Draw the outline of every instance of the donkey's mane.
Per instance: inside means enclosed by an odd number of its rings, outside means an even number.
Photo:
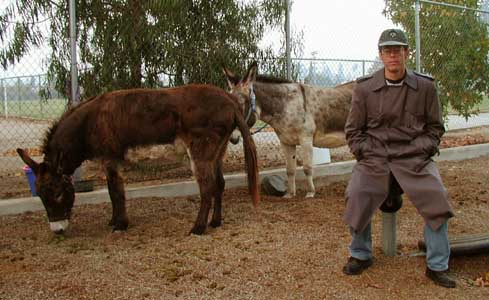
[[[66,111],[63,114],[48,130],[44,138],[42,147],[41,149],[43,154],[47,154],[49,146],[49,143],[52,139],[61,122],[82,106],[96,98],[96,96],[94,96],[82,102],[78,105],[71,107]]]
[[[284,83],[294,83],[293,81],[286,79],[272,76],[268,75],[257,75],[256,80],[257,82],[266,83],[275,83],[279,84]]]
[[[356,83],[356,80],[352,80],[352,81],[345,82],[340,84],[334,87],[337,88],[348,86],[352,84]]]

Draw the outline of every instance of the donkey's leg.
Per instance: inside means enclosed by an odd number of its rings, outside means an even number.
[[[198,185],[199,185],[201,202],[199,211],[194,225],[190,232],[191,233],[201,235],[199,234],[203,234],[207,226],[208,216],[212,201],[212,198],[216,192],[217,189],[216,184],[216,168],[215,163],[207,161],[202,161],[195,159],[194,161],[196,169],[196,173],[195,174]]]
[[[301,156],[303,160],[303,170],[305,174],[307,183],[307,189],[306,198],[314,197],[315,193],[315,187],[313,181],[313,163],[312,165],[313,157],[313,142],[312,137],[308,137],[303,139],[301,146]]]
[[[216,175],[216,190],[214,196],[214,204],[213,213],[211,221],[209,225],[215,228],[221,226],[222,218],[222,196],[225,186],[225,182],[222,170],[222,163],[220,160],[217,164]]]
[[[281,143],[282,148],[286,159],[286,167],[287,179],[288,187],[287,192],[284,196],[284,198],[290,198],[296,195],[295,175],[296,171],[296,146],[292,146]]]
[[[189,160],[190,164],[190,168],[194,177],[196,176],[196,167],[194,162],[189,148],[186,148],[186,150]]]
[[[216,165],[216,170],[215,174],[216,178],[216,190],[214,196],[214,202],[213,213],[211,221],[209,225],[214,228],[221,226],[222,218],[222,196],[225,186],[225,182],[222,170],[222,166],[223,158],[226,152],[227,146],[227,139],[223,139],[224,142],[221,144],[218,156],[217,157],[215,165]]]
[[[118,167],[118,163],[114,162],[105,162],[105,174],[107,179],[108,189],[112,205],[112,217],[109,223],[112,227],[113,225],[114,231],[119,230],[126,230],[128,226],[128,219],[126,211],[125,200],[125,195],[123,179],[119,173]]]

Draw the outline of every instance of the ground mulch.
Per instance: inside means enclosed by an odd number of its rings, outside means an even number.
[[[111,213],[110,203],[75,206],[70,229],[64,237],[57,237],[49,231],[45,212],[26,213],[21,215],[0,217],[0,299],[286,299],[489,299],[489,287],[483,287],[489,276],[489,255],[457,257],[450,260],[450,274],[457,280],[457,289],[447,289],[436,286],[424,276],[425,256],[419,256],[417,244],[422,237],[423,221],[408,200],[398,214],[398,256],[392,257],[383,256],[381,248],[381,214],[377,214],[373,219],[374,265],[360,276],[351,277],[343,274],[341,269],[348,256],[347,246],[350,239],[347,228],[341,219],[344,207],[344,192],[349,176],[317,180],[318,185],[322,185],[314,199],[302,199],[305,192],[300,190],[297,198],[287,199],[265,196],[256,212],[245,189],[225,190],[223,205],[224,219],[221,228],[209,228],[203,236],[188,235],[194,222],[200,202],[198,197],[158,198],[133,199],[128,201],[130,225],[126,233],[113,233],[107,224]],[[439,163],[442,176],[450,194],[456,215],[449,223],[449,235],[488,233],[489,224],[489,156],[469,160]]]

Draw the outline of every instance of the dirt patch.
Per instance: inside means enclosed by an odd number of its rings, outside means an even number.
[[[353,277],[343,275],[341,269],[348,255],[347,246],[350,239],[347,228],[341,219],[344,207],[344,192],[347,182],[347,176],[339,181],[320,187],[315,199],[292,198],[286,199],[264,196],[258,213],[253,211],[250,199],[244,188],[225,191],[223,206],[224,218],[222,227],[208,230],[203,236],[188,235],[196,216],[199,205],[198,197],[132,199],[128,203],[130,226],[126,233],[112,233],[107,223],[111,213],[110,203],[75,207],[70,230],[64,239],[54,237],[49,231],[44,211],[0,218],[0,299],[270,299],[489,299],[489,288],[480,286],[489,271],[489,255],[453,258],[450,262],[450,273],[457,280],[458,288],[449,290],[436,286],[424,277],[425,257],[410,256],[417,251],[417,242],[422,236],[423,221],[408,200],[398,214],[398,257],[385,257],[381,251],[381,219],[379,213],[373,219],[374,265],[362,275]],[[456,215],[450,222],[449,229],[450,235],[474,233],[489,233],[489,195],[487,191],[489,184],[488,156],[477,159],[439,163],[441,173],[449,192]]]

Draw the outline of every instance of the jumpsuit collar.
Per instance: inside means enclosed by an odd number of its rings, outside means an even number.
[[[386,86],[387,86],[385,80],[384,71],[384,67],[373,74],[372,91],[376,91],[381,89]],[[417,90],[418,83],[417,82],[416,76],[413,72],[412,70],[406,69],[406,75],[404,79],[404,83],[414,90]]]

